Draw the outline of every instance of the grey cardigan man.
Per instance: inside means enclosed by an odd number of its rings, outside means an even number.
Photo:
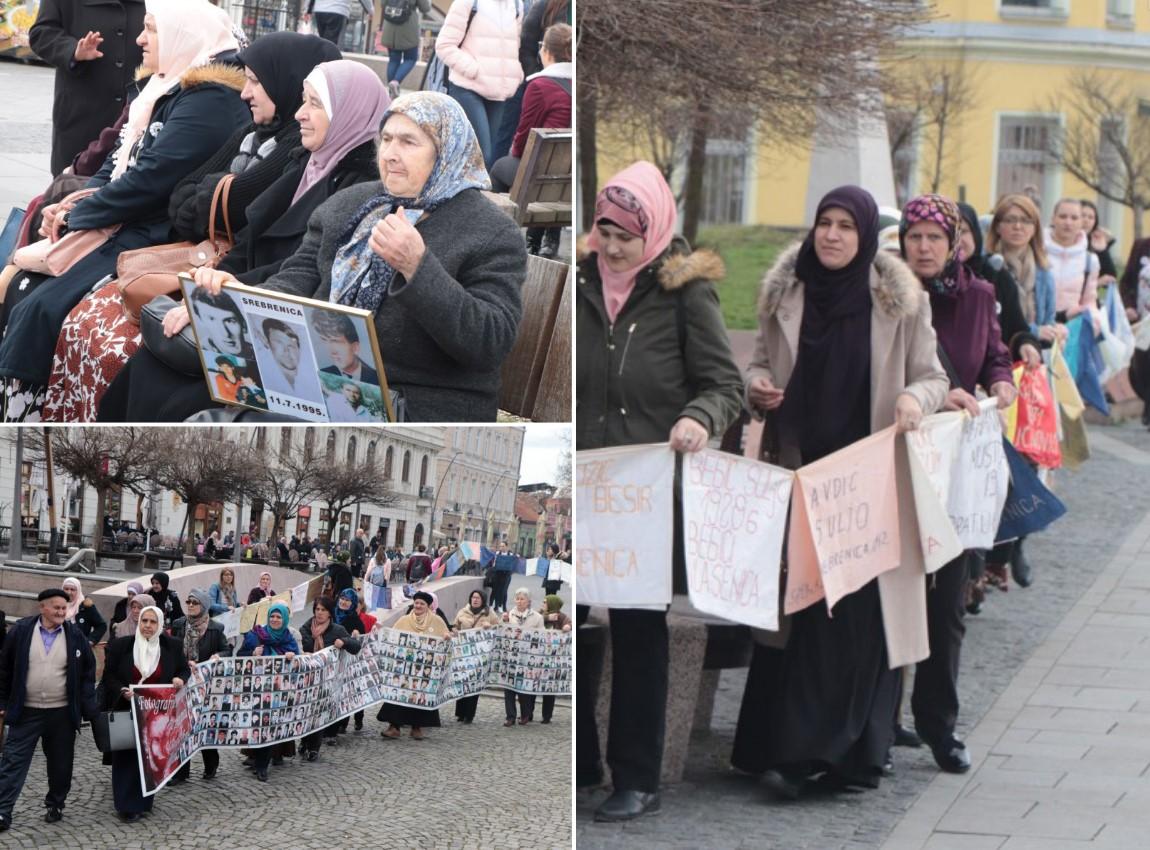
[[[522,311],[520,290],[526,275],[526,248],[516,224],[474,189],[463,190],[414,225],[426,245],[425,255],[412,279],[397,275],[373,318],[389,388],[403,392],[411,421],[496,421],[501,365],[515,343]],[[330,298],[332,266],[355,214],[370,199],[380,192],[378,182],[356,185],[333,195],[314,212],[301,247],[262,288],[326,301]]]
[[[89,643],[77,626],[66,621],[68,596],[63,590],[54,588],[39,593],[40,615],[22,618],[9,633],[0,657],[0,712],[9,727],[8,740],[0,760],[0,832],[10,828],[13,807],[24,784],[37,743],[42,741],[48,772],[45,822],[59,822],[72,779],[75,740],[83,718],[92,719],[97,711],[95,696],[95,658]]]

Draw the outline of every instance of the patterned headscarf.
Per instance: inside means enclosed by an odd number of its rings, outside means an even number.
[[[926,194],[915,198],[908,202],[903,211],[899,232],[899,239],[902,256],[906,258],[905,237],[911,226],[924,221],[935,223],[943,229],[948,239],[949,253],[942,272],[937,278],[923,283],[931,290],[940,293],[953,293],[959,285],[960,265],[958,231],[961,220],[961,214],[956,204],[946,197],[936,194]]]
[[[351,219],[351,224],[341,240],[343,246],[337,253],[333,266],[330,298],[332,302],[374,311],[384,300],[397,271],[371,250],[368,243],[374,225],[402,205],[407,219],[413,226],[423,214],[428,214],[466,189],[488,190],[491,185],[475,133],[462,108],[455,99],[440,93],[423,91],[403,95],[394,101],[383,116],[380,126],[381,131],[392,115],[403,115],[415,122],[435,143],[437,157],[428,178],[416,197],[402,198],[391,195],[386,189],[366,202]]]
[[[188,659],[193,661],[204,660],[198,658],[198,642],[205,635],[210,622],[210,597],[207,591],[202,589],[193,589],[188,596],[194,598],[200,603],[200,613],[194,618],[189,612],[185,616],[185,626],[183,643],[185,655]]]

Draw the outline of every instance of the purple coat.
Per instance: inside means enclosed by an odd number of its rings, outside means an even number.
[[[932,322],[940,345],[949,357],[963,389],[973,393],[976,385],[980,385],[989,392],[991,386],[1000,381],[1013,382],[1010,352],[1003,343],[997,316],[997,302],[994,287],[982,279],[969,274],[961,274],[955,294],[930,292]]]

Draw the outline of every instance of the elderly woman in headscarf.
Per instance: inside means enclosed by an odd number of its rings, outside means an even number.
[[[438,709],[423,709],[385,702],[376,718],[389,724],[387,729],[380,733],[384,739],[399,739],[402,726],[411,726],[410,736],[416,740],[424,740],[423,729],[441,726]],[[449,638],[449,631],[442,619],[431,610],[432,595],[424,591],[414,593],[412,610],[397,620],[393,626],[396,630],[438,638]]]
[[[459,631],[481,628],[493,628],[500,625],[500,617],[489,607],[487,599],[482,590],[476,589],[469,594],[468,603],[457,614],[454,621],[454,630]],[[455,714],[457,721],[469,724],[473,722],[480,696],[476,694],[471,696],[458,699],[455,704]]]
[[[233,654],[222,624],[211,620],[209,593],[201,589],[193,589],[185,599],[186,615],[171,624],[170,635],[181,642],[185,656],[193,670],[197,663]],[[219,752],[214,749],[203,749],[204,779],[209,780],[216,776],[219,764]],[[191,762],[187,761],[168,784],[181,784],[190,777]]]
[[[586,240],[591,253],[580,259],[576,292],[577,405],[576,448],[583,450],[634,444],[669,442],[676,452],[702,451],[709,440],[723,434],[739,415],[741,380],[731,352],[715,284],[726,273],[720,258],[710,251],[694,251],[676,236],[676,199],[659,170],[649,162],[637,162],[610,179],[595,200],[594,228]],[[670,651],[664,611],[610,610],[613,674],[608,757],[615,791],[595,813],[599,819],[626,820],[658,809]],[[583,665],[577,681],[582,709],[578,712],[577,784],[597,785],[602,778],[590,680]],[[670,565],[677,589],[686,593],[685,570],[681,559]],[[588,606],[577,607],[577,620],[586,621]],[[682,526],[675,522],[674,539],[681,540]]]
[[[274,656],[281,655],[289,659],[299,653],[299,647],[289,627],[290,611],[287,605],[277,601],[269,607],[266,627],[258,624],[244,636],[243,644],[237,652],[237,656]],[[257,780],[267,782],[269,764],[282,765],[284,756],[295,749],[293,741],[253,749],[251,753],[253,767]]]
[[[108,645],[102,680],[105,711],[124,711],[130,708],[131,685],[170,684],[180,688],[192,674],[180,640],[163,634],[164,614],[157,606],[149,604],[140,612],[138,632],[111,641]],[[133,749],[111,753],[113,795],[116,812],[124,822],[138,821],[142,814],[151,810],[155,796],[144,796],[141,789],[137,750]]]
[[[545,629],[556,630],[569,633],[572,629],[572,622],[569,616],[562,612],[563,602],[562,598],[555,594],[549,594],[545,596],[542,614]],[[542,724],[549,724],[553,715],[556,698],[554,694],[545,694],[542,698]]]
[[[235,583],[235,577],[234,568],[226,567],[221,570],[219,580],[211,585],[208,592],[210,601],[210,614],[214,616],[225,613],[240,606],[238,599],[238,593]]]
[[[964,410],[976,417],[981,413],[974,393],[979,385],[1005,410],[1018,396],[1013,380],[1010,353],[1004,344],[997,316],[998,308],[994,287],[968,270],[960,255],[960,211],[952,200],[932,193],[912,199],[904,209],[899,233],[904,258],[929,294],[933,326],[937,334],[939,354],[949,376],[951,387],[944,407],[950,410]],[[931,748],[937,765],[946,772],[962,773],[970,768],[970,756],[964,744],[954,734],[958,711],[957,683],[961,645],[965,630],[963,616],[967,579],[981,570],[981,553],[968,550],[933,574],[926,594],[930,655],[917,664],[912,702],[917,733]]]
[[[308,653],[315,653],[332,646],[353,655],[357,655],[362,647],[360,639],[351,636],[347,630],[335,622],[336,605],[330,597],[320,596],[313,604],[313,616],[301,627],[302,651]],[[313,762],[317,760],[322,741],[326,730],[318,730],[302,738],[300,749],[304,759]]]
[[[530,590],[524,586],[514,592],[514,606],[502,614],[502,623],[525,630],[543,629],[545,624],[542,615],[531,607]],[[516,722],[516,701],[518,697],[519,714],[518,721],[520,725],[526,725],[532,721],[535,703],[535,694],[518,693],[507,687],[504,691],[506,716],[504,727],[513,727]]]
[[[155,606],[155,601],[150,594],[138,593],[127,599],[125,618],[120,622],[113,624],[112,630],[115,638],[134,635],[137,631],[140,613],[146,606]]]
[[[0,380],[5,385],[0,401],[9,420],[36,418],[42,406],[57,337],[69,312],[103,277],[114,272],[120,252],[168,242],[171,224],[167,213],[170,196],[177,183],[218,151],[236,129],[250,121],[250,113],[239,95],[245,80],[239,68],[216,59],[238,50],[229,16],[206,0],[146,0],[145,24],[137,42],[143,48],[143,70],[152,73],[131,106],[118,145],[88,186],[99,190],[67,209],[55,204],[44,209],[42,236],[55,238],[59,228],[75,231],[120,227],[103,244],[55,278],[39,277],[43,285],[12,285],[5,303],[9,321],[0,351]]]
[[[490,183],[475,136],[458,102],[432,91],[399,96],[384,115],[377,156],[382,184],[365,184],[339,194],[316,212],[300,250],[261,286],[268,289],[372,311],[389,387],[405,398],[408,418],[414,421],[495,421],[501,365],[515,342],[522,310],[520,289],[525,278],[526,250],[518,227],[480,194]],[[196,284],[217,291],[230,276],[215,269],[196,272]]]
[[[819,202],[812,227],[803,242],[784,251],[762,282],[759,301],[759,333],[746,381],[747,403],[755,416],[768,418],[761,455],[791,470],[816,461],[894,424],[900,432],[917,428],[923,417],[940,409],[946,397],[947,381],[937,354],[929,300],[917,278],[900,259],[878,249],[879,212],[872,196],[860,187],[844,186],[831,191]],[[821,602],[799,611],[768,637],[774,647],[756,644],[742,704],[731,762],[739,769],[764,776],[774,795],[791,800],[802,794],[808,780],[821,775],[833,786],[877,787],[892,739],[901,667],[925,657],[925,573],[903,546],[903,563],[836,602],[833,619]]]
[[[250,605],[254,604],[267,597],[274,596],[275,592],[272,588],[272,578],[270,572],[265,571],[260,573],[257,586],[253,587],[249,593],[246,604]]]
[[[67,619],[75,623],[90,643],[94,645],[98,643],[108,629],[108,625],[96,607],[93,600],[84,596],[81,584],[78,578],[68,577],[62,581],[62,589],[68,594]]]
[[[133,596],[143,592],[143,585],[138,581],[133,581],[128,583],[126,590],[127,596],[117,601],[110,623],[111,634],[115,636],[115,630],[118,624],[124,621],[128,615],[128,605]]]

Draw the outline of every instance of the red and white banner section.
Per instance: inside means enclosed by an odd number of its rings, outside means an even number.
[[[672,600],[672,521],[675,457],[668,444],[649,444],[576,452],[576,594],[579,604],[627,608],[665,608]]]
[[[683,456],[682,491],[685,558],[691,604],[700,611],[773,631],[778,630],[779,566],[794,475],[791,471],[728,453],[708,449]]]
[[[431,709],[494,686],[529,694],[562,695],[571,694],[572,632],[505,627],[463,631],[447,639],[385,629],[369,634],[357,656],[330,647],[312,655],[218,659],[198,665],[187,686],[133,686],[132,705],[143,794],[155,794],[199,749],[265,746],[294,739],[325,728],[341,718],[381,702]]]

